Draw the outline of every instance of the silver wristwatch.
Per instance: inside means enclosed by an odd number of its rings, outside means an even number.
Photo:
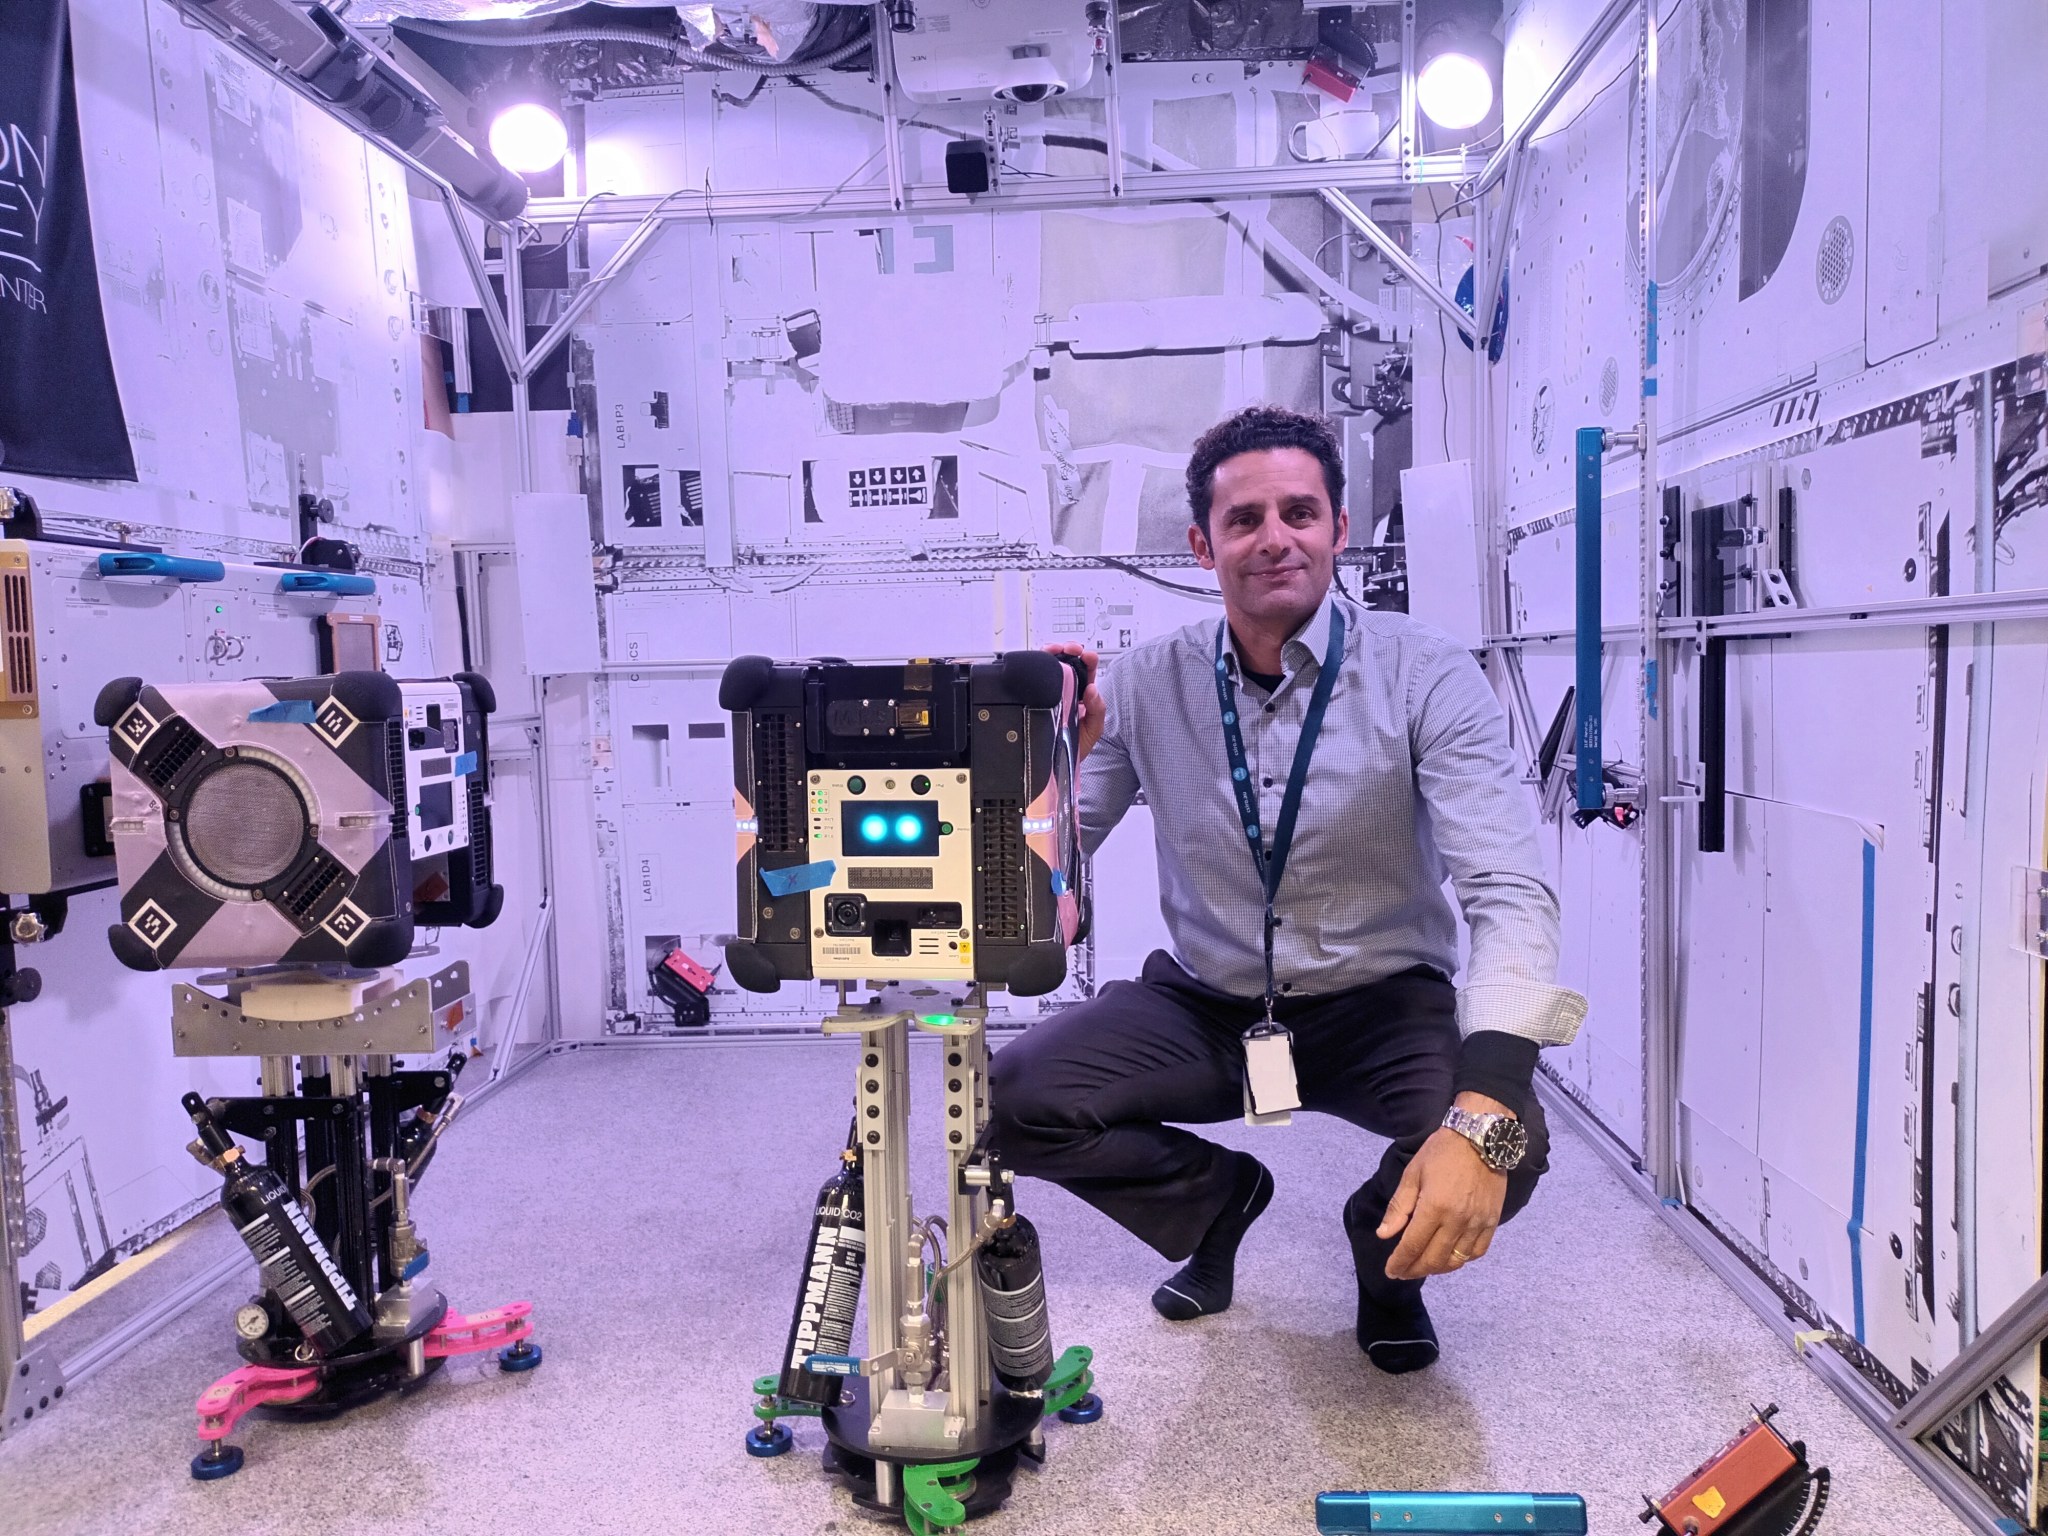
[[[1454,1106],[1447,1110],[1441,1125],[1469,1139],[1488,1168],[1503,1174],[1510,1172],[1520,1164],[1527,1150],[1528,1138],[1526,1127],[1515,1117],[1499,1113],[1471,1113]]]

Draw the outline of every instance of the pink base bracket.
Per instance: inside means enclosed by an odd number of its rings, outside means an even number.
[[[532,1335],[531,1302],[517,1301],[469,1317],[451,1310],[424,1339],[424,1352],[427,1358],[443,1358],[487,1351],[527,1340]]]
[[[249,1411],[264,1404],[298,1401],[312,1394],[319,1385],[318,1371],[313,1368],[282,1368],[246,1365],[218,1379],[201,1394],[196,1403],[199,1439],[210,1442],[223,1441]]]

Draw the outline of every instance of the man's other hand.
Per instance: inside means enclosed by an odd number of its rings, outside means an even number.
[[[1096,684],[1099,654],[1075,642],[1057,642],[1043,648],[1052,654],[1079,659],[1083,664],[1086,682],[1082,702],[1077,744],[1077,761],[1084,760],[1098,742],[1103,732],[1106,719],[1106,705]]]
[[[1410,1161],[1377,1234],[1383,1239],[1406,1232],[1385,1268],[1389,1279],[1406,1280],[1451,1272],[1485,1255],[1499,1224],[1507,1190],[1507,1176],[1488,1167],[1470,1141],[1452,1129],[1439,1128]],[[1457,1107],[1475,1113],[1509,1113],[1507,1106],[1480,1094],[1459,1094]]]

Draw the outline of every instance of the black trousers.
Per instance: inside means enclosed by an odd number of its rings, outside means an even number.
[[[1243,1114],[1243,1032],[1262,1014],[1262,1003],[1209,990],[1160,950],[1148,957],[1139,980],[1109,983],[1095,998],[1035,1026],[992,1057],[990,1102],[994,1143],[1012,1170],[1059,1183],[1177,1263],[1190,1255],[1230,1197],[1235,1171],[1228,1151],[1178,1125],[1224,1122]],[[1421,969],[1348,991],[1279,1001],[1275,1016],[1290,1029],[1302,1108],[1332,1115],[1392,1141],[1375,1170],[1351,1195],[1342,1212],[1365,1285],[1383,1303],[1417,1295],[1420,1283],[1388,1281],[1383,1268],[1399,1238],[1384,1243],[1372,1236],[1409,1163],[1449,1108],[1460,1046],[1453,985],[1432,970]],[[1548,1137],[1540,1108],[1532,1100],[1526,1118],[1529,1152],[1509,1178],[1503,1221],[1523,1209],[1547,1166]]]

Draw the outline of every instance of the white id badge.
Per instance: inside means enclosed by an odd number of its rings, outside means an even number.
[[[1245,1121],[1251,1125],[1290,1125],[1292,1110],[1301,1106],[1291,1049],[1291,1033],[1283,1027],[1263,1023],[1242,1036],[1246,1055],[1245,1093]]]

